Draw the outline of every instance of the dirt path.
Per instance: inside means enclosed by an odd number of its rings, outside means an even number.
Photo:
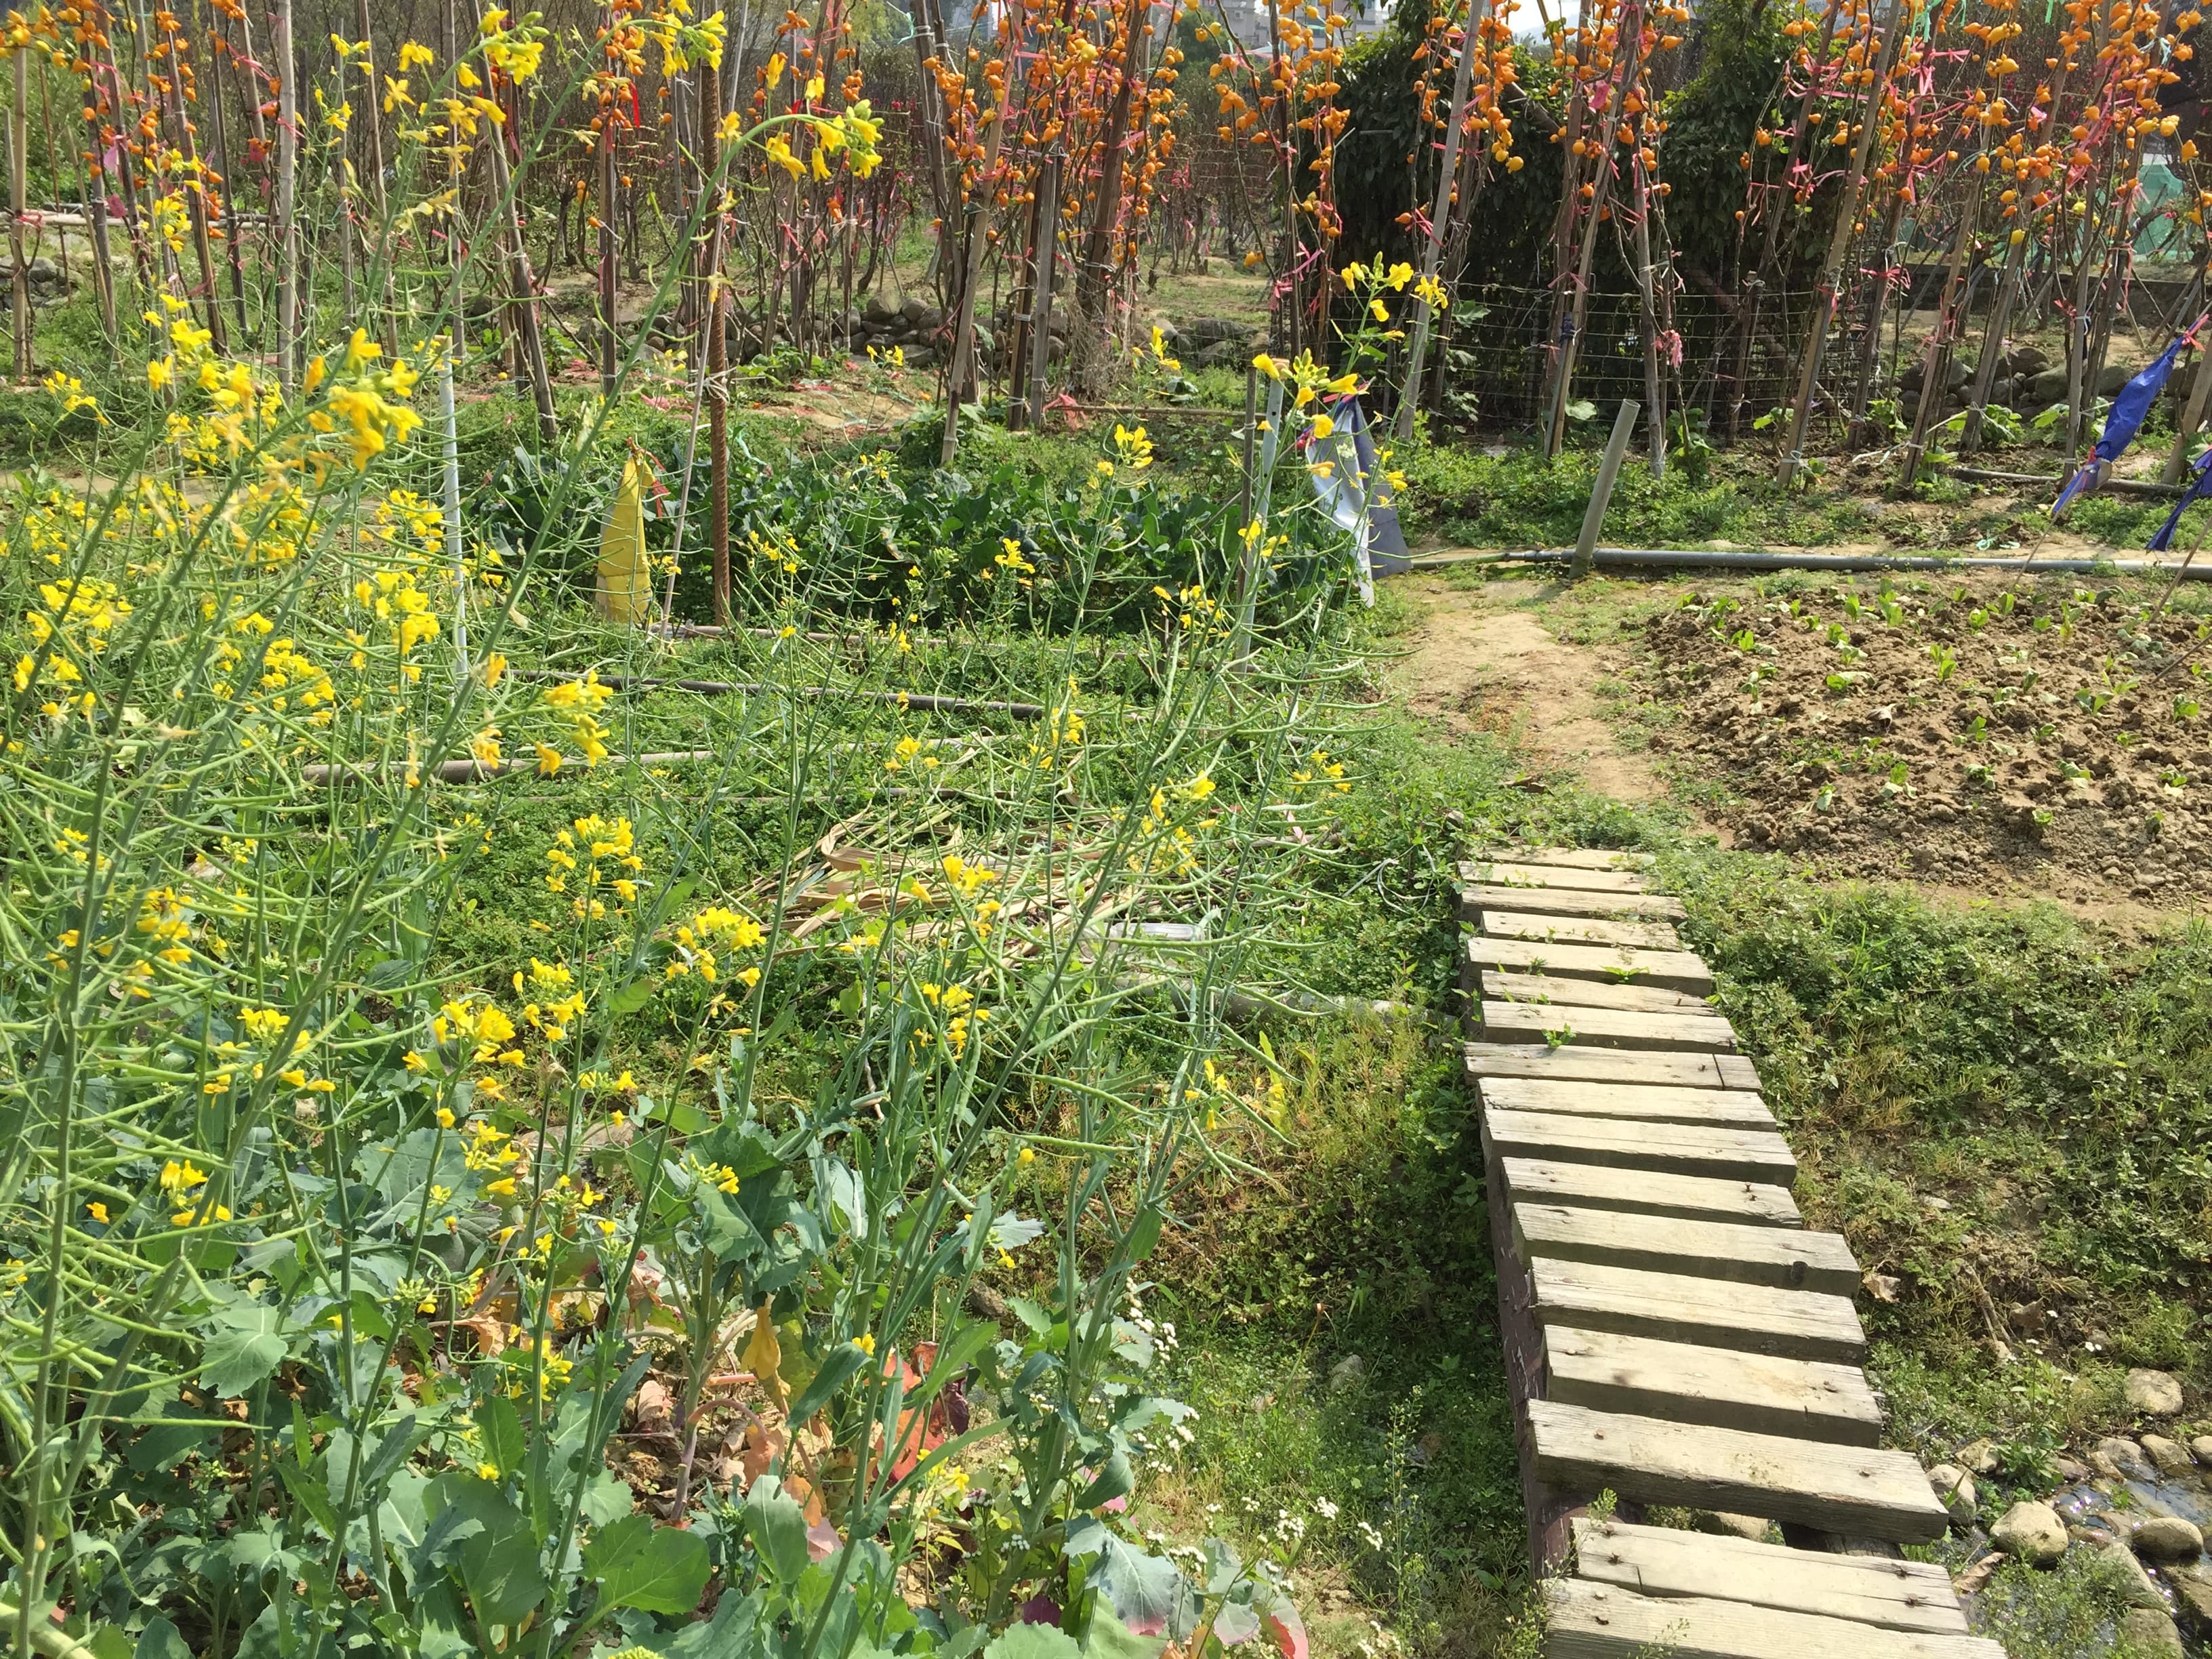
[[[1459,587],[1435,576],[1413,576],[1405,587],[1428,611],[1394,675],[1409,708],[1462,734],[1484,730],[1511,737],[1540,764],[1574,770],[1591,789],[1628,801],[1650,800],[1665,793],[1663,783],[1644,757],[1623,748],[1600,714],[1592,689],[1605,671],[1595,653],[1557,640],[1521,603],[1545,592],[1545,585],[1532,581],[1493,581],[1478,587]]]

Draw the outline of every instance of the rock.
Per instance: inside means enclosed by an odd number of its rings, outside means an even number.
[[[2053,1459],[2053,1466],[2061,1480],[2069,1484],[2082,1482],[2089,1479],[2093,1472],[2087,1465],[2069,1456],[2060,1455]]]
[[[2094,386],[2095,395],[2109,398],[2115,395],[2124,387],[2136,371],[2124,364],[2106,363],[2099,373]]]
[[[1328,1376],[1328,1383],[1332,1391],[1340,1393],[1353,1391],[1364,1386],[1367,1376],[1366,1368],[1361,1357],[1355,1353],[1344,1356],[1331,1367]]]
[[[2156,1563],[2175,1563],[2192,1560],[2203,1553],[2203,1534],[2195,1524],[2178,1516],[2153,1516],[2136,1522],[2128,1540],[2136,1554]]]
[[[2169,1372],[2137,1367],[2128,1371],[2124,1386],[2124,1399],[2130,1408],[2150,1415],[2170,1416],[2179,1413],[2184,1406],[2181,1385]]]
[[[2123,1585],[2126,1600],[2131,1607],[2165,1612],[2166,1605],[2157,1585],[2132,1551],[2119,1542],[2108,1540],[2096,1547],[2095,1559],[2116,1582]]]
[[[2124,1612],[2118,1622],[2118,1632],[2124,1642],[2151,1653],[2172,1656],[2178,1659],[2185,1651],[2179,1629],[2162,1607],[2131,1607]]]
[[[2028,401],[2039,408],[2063,399],[2067,393],[2067,376],[2063,368],[2052,368],[2038,372],[2029,380]]]
[[[2006,1553],[2035,1566],[2055,1564],[2066,1552],[2069,1540],[2064,1523],[2050,1504],[2025,1499],[2013,1504],[1990,1529],[1991,1543]]]
[[[870,295],[865,302],[861,311],[861,317],[866,323],[872,326],[880,326],[892,322],[899,314],[898,310],[880,295]]]
[[[1766,1541],[1770,1523],[1765,1519],[1724,1511],[1692,1510],[1692,1518],[1698,1530],[1710,1534],[1732,1536],[1755,1541]]]
[[[1249,325],[1232,319],[1219,318],[1200,318],[1182,325],[1181,334],[1191,343],[1200,349],[1219,343],[1232,341],[1241,343],[1249,339],[1255,331]]]
[[[1998,1468],[1998,1460],[1994,1442],[1985,1437],[1971,1442],[1959,1449],[1953,1462],[1972,1474],[1986,1476],[1996,1473]]]
[[[1199,349],[1193,361],[1196,366],[1203,368],[1237,364],[1247,356],[1246,342],[1239,340],[1220,340]]]
[[[2005,354],[2002,361],[2004,369],[2017,376],[2033,377],[2042,373],[2050,367],[2050,359],[2045,352],[2032,344],[2021,344],[2014,347]]]
[[[1936,1466],[1928,1471],[1931,1487],[1946,1505],[1955,1512],[1972,1512],[1976,1506],[1978,1495],[1973,1477],[1967,1470],[1955,1464],[1943,1463]]]
[[[2156,1468],[2170,1476],[2185,1477],[2194,1475],[2195,1462],[2188,1448],[2173,1440],[2158,1435],[2147,1433],[2142,1437],[2141,1443],[2146,1455]]]
[[[2199,1462],[2212,1466],[2212,1435],[2200,1435],[2193,1438],[2190,1443],[2191,1450]]]
[[[2166,1575],[2166,1582],[2172,1589],[2183,1622],[2200,1635],[2212,1633],[2212,1577],[2198,1567],[2173,1570]]]
[[[2091,1464],[2099,1467],[2101,1471],[2121,1474],[2147,1471],[2148,1467],[2141,1445],[2132,1440],[2118,1437],[2108,1437],[2099,1441],[2090,1455]]]

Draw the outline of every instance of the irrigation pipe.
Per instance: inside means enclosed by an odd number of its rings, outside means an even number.
[[[1971,570],[2173,576],[2179,572],[2191,580],[2212,580],[2212,565],[2194,566],[2151,560],[1863,555],[1816,555],[1732,550],[1598,548],[1593,556],[1596,566],[1616,568],[1647,567],[1759,570],[1955,572]],[[1533,550],[1504,556],[1522,562],[1567,564],[1575,557],[1572,550]]]
[[[768,684],[640,676],[614,675],[600,679],[599,684],[616,690],[670,688],[706,696],[787,693],[806,697],[842,697],[888,703],[921,712],[973,714],[1000,714],[1017,720],[1042,720],[1048,712],[1044,706],[1030,702],[974,700],[925,694],[817,686],[782,686]],[[534,681],[561,681],[573,679],[574,674],[544,669],[508,669],[510,678]]]

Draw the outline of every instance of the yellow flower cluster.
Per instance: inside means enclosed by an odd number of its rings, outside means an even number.
[[[18,657],[13,671],[14,688],[19,692],[29,690],[34,680],[52,689],[58,698],[76,697],[94,659],[106,650],[111,632],[132,612],[118,586],[97,578],[83,577],[76,580],[40,584],[40,605],[25,613],[25,619],[34,649]],[[52,718],[63,713],[61,701],[48,701],[40,711]],[[88,714],[95,704],[93,692],[81,693],[81,706]]]
[[[596,713],[612,696],[612,688],[599,684],[595,669],[580,680],[554,684],[544,690],[543,703],[569,726],[571,737],[584,757],[586,766],[595,766],[610,753],[604,740],[608,734],[596,720]],[[558,772],[565,759],[557,748],[541,743],[537,745],[540,775],[551,776]]]
[[[578,919],[602,919],[608,912],[600,890],[611,890],[623,905],[636,901],[643,863],[635,851],[633,826],[626,817],[604,818],[596,814],[574,819],[571,829],[561,830],[544,854],[550,870],[544,879],[549,892],[568,894],[569,878],[575,875],[580,890],[572,896],[572,908]],[[607,860],[618,873],[608,874],[601,866]],[[584,848],[584,858],[580,861],[576,849]]]
[[[419,380],[419,372],[403,358],[380,370],[375,362],[382,355],[382,347],[357,327],[343,355],[337,377],[330,380],[324,407],[310,409],[307,424],[318,434],[339,433],[356,471],[363,471],[393,443],[404,443],[421,425],[422,416],[406,404]],[[324,358],[312,362],[307,378],[311,392],[325,382]]]
[[[1043,725],[1042,741],[1031,740],[1028,750],[1028,762],[1042,770],[1052,770],[1063,763],[1072,763],[1079,752],[1085,733],[1085,719],[1073,704],[1079,689],[1076,678],[1070,674],[1065,693]]]
[[[734,955],[758,950],[765,942],[765,932],[756,920],[726,906],[708,906],[672,930],[673,953],[664,971],[668,979],[695,975],[711,984],[720,979],[724,969],[717,951]],[[750,964],[731,976],[749,990],[758,984],[762,970]]]

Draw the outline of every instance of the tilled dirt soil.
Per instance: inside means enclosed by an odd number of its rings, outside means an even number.
[[[2092,887],[2158,904],[2188,905],[2212,889],[2212,623],[2098,585],[1864,580],[1857,584],[1696,589],[1644,625],[1641,660],[1623,666],[1646,699],[1656,745],[1741,847],[1793,851],[1833,874],[2041,887],[2058,896],[2086,896]]]

